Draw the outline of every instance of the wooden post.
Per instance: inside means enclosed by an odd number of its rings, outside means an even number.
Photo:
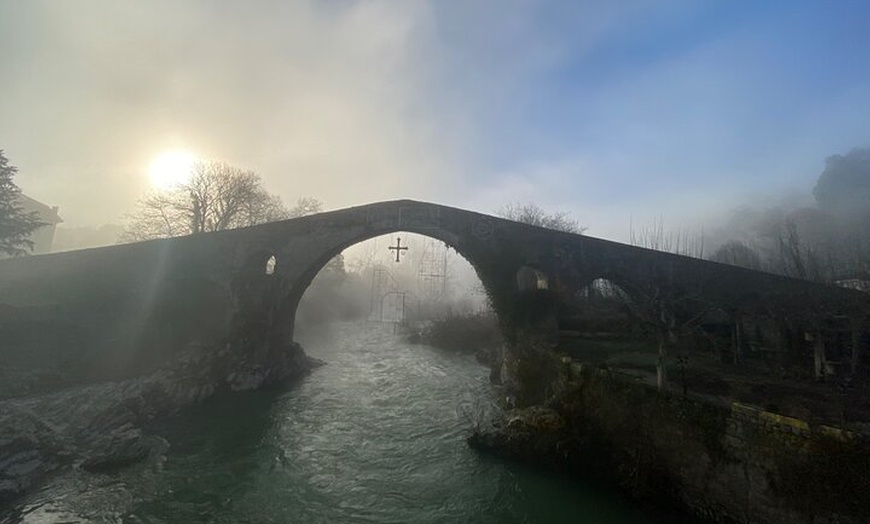
[[[815,378],[822,381],[825,377],[825,348],[821,330],[816,330],[814,337],[815,337],[814,344],[814,360]]]
[[[776,321],[777,330],[776,343],[776,362],[781,371],[785,367],[787,347],[786,332],[786,328],[783,324],[783,322],[778,319]]]
[[[667,371],[666,367],[667,347],[668,340],[667,338],[667,334],[660,330],[658,339],[659,351],[657,363],[657,385],[658,389],[664,389],[667,385]]]
[[[742,325],[742,318],[739,313],[735,313],[733,317],[734,321],[733,336],[734,356],[733,354],[734,365],[742,363],[742,346],[743,342]]]

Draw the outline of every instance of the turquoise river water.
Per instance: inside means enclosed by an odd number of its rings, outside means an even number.
[[[338,324],[299,336],[308,353],[329,363],[286,391],[249,393],[211,400],[163,423],[159,429],[171,444],[164,456],[111,475],[70,474],[53,482],[20,508],[19,521],[32,523],[506,523],[644,524],[654,522],[616,495],[581,482],[484,456],[468,448],[464,441],[475,421],[481,420],[495,393],[487,381],[488,370],[469,356],[445,353],[425,346],[409,344],[385,326],[374,324]]]

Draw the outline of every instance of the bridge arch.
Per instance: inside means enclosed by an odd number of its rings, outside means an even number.
[[[351,247],[381,236],[408,233],[444,242],[448,247],[455,250],[474,270],[488,297],[499,294],[499,288],[502,284],[499,271],[494,269],[492,264],[488,262],[490,258],[479,251],[464,249],[459,235],[453,232],[441,229],[434,229],[393,227],[374,229],[362,232],[352,232],[321,244],[320,248],[309,253],[304,264],[279,266],[276,272],[286,284],[274,316],[275,329],[281,330],[281,343],[291,343],[294,334],[297,312],[300,302],[316,276],[321,272],[332,259]],[[280,255],[291,249],[298,253],[298,249],[289,243],[276,250]],[[500,317],[499,307],[494,306],[495,314]]]

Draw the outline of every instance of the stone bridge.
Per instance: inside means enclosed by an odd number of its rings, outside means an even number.
[[[417,233],[443,241],[467,259],[475,269],[499,317],[505,343],[503,373],[511,374],[511,363],[521,362],[530,347],[552,347],[564,312],[577,292],[600,278],[616,284],[628,295],[639,318],[664,338],[693,317],[714,310],[731,318],[758,314],[812,332],[833,315],[850,319],[858,327],[867,321],[868,295],[858,292],[532,226],[474,212],[428,203],[399,199],[235,230],[0,261],[0,358],[7,369],[56,369],[60,382],[92,381],[146,374],[171,362],[201,362],[182,356],[209,354],[212,378],[235,387],[252,387],[281,378],[284,372],[265,373],[261,371],[302,352],[293,342],[296,309],[304,292],[319,270],[343,249],[370,238],[399,231]],[[856,348],[851,372],[860,367]],[[243,377],[256,376],[261,374],[248,385]],[[274,270],[266,266],[274,256]]]

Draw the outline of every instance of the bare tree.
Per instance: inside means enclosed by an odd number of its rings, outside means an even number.
[[[825,167],[813,189],[816,206],[784,205],[765,209],[742,206],[727,227],[731,230],[729,238],[745,238],[758,254],[764,269],[791,277],[812,280],[831,281],[854,278],[866,278],[870,268],[870,166],[870,148],[857,148],[844,155],[832,155],[825,160]]]
[[[129,222],[119,237],[120,242],[129,242],[191,234],[190,226],[183,212],[183,197],[175,192],[170,193],[156,192],[137,202],[137,207],[136,211],[128,215]]]
[[[746,268],[754,270],[761,270],[765,267],[760,256],[755,250],[740,241],[733,240],[722,245],[711,255],[710,260],[717,262]]]
[[[646,226],[635,232],[633,221],[630,225],[630,245],[697,258],[704,258],[705,240],[703,233],[696,233],[678,226],[676,231],[665,231],[663,219],[653,220],[652,226]]]
[[[629,313],[640,321],[654,333],[657,345],[658,355],[656,366],[658,389],[666,388],[668,384],[667,363],[671,349],[675,347],[681,338],[697,331],[699,324],[712,308],[712,305],[703,299],[700,289],[689,289],[661,279],[652,280],[634,285],[627,284],[629,300],[624,302]]]
[[[808,280],[822,280],[821,265],[816,250],[803,240],[796,223],[792,220],[786,220],[776,238],[781,272],[787,276]]]
[[[305,216],[322,212],[322,204],[318,199],[311,197],[300,197],[294,207],[288,213],[290,218],[295,218]]]
[[[222,230],[248,226],[307,214],[313,210],[319,210],[320,203],[312,198],[302,198],[292,212],[288,210],[278,196],[268,193],[262,186],[259,176],[251,171],[241,169],[222,162],[199,162],[193,165],[191,179],[177,188],[155,192],[139,201],[136,210],[128,216],[130,220],[121,237],[122,241],[135,241]]]
[[[549,213],[545,211],[539,206],[533,203],[510,203],[501,207],[495,214],[507,219],[532,225],[576,234],[583,234],[587,228],[579,223],[579,221],[570,217],[568,212],[561,211],[557,212]]]

